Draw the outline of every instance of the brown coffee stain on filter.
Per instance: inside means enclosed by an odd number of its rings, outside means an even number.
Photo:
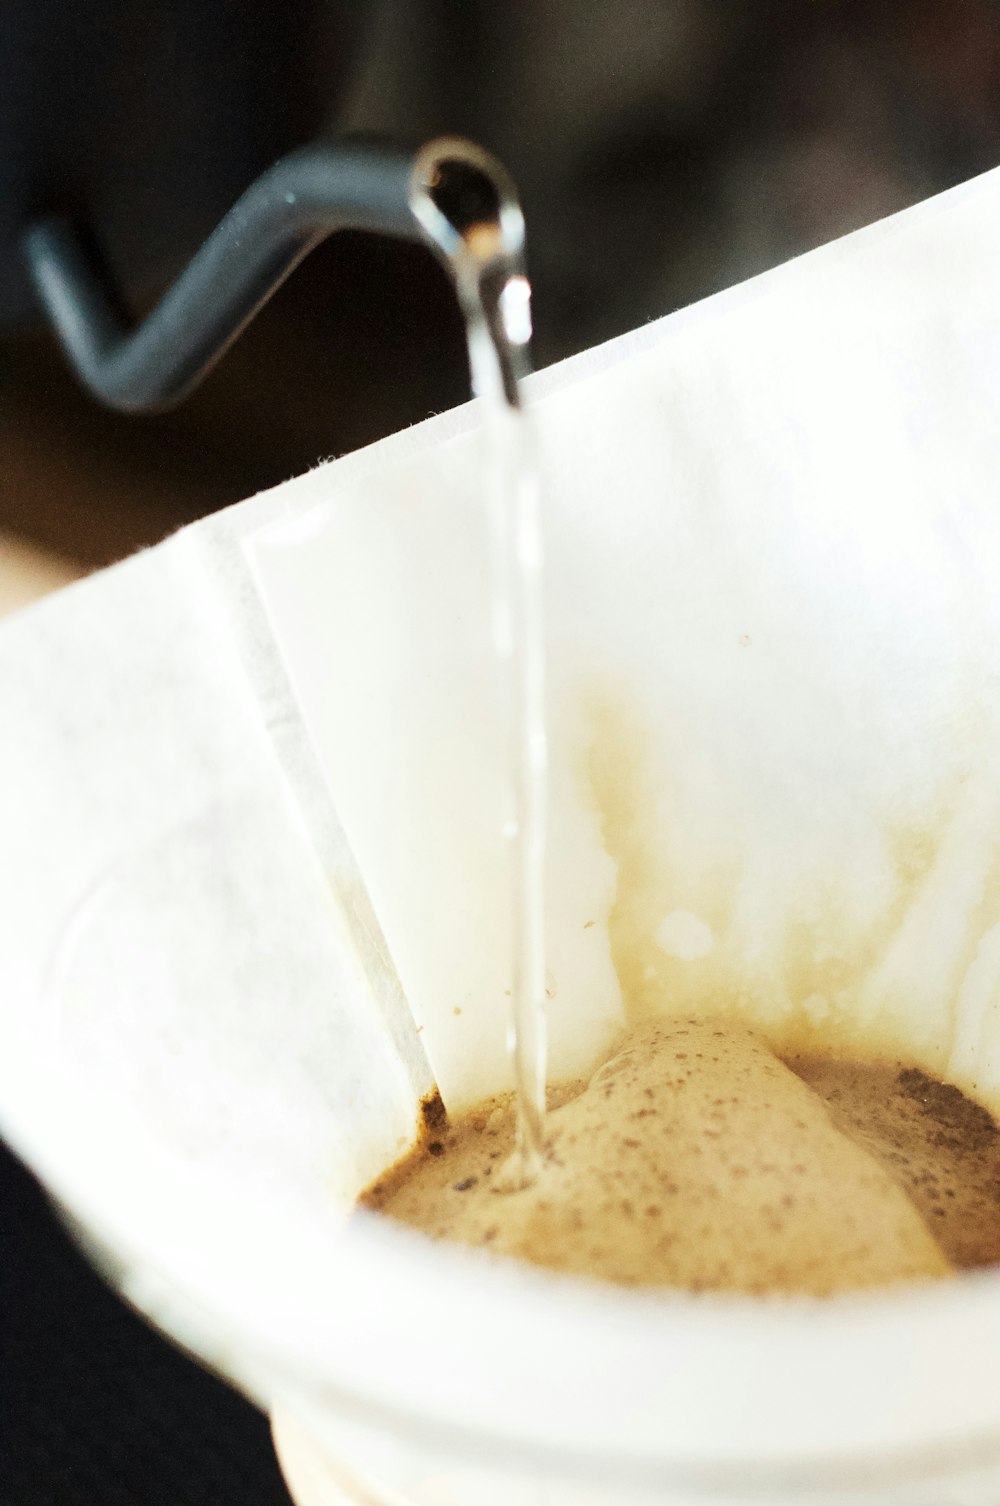
[[[786,924],[780,968],[792,1007],[776,1031],[766,1019],[759,1022],[781,1054],[829,1053],[854,1058],[861,1056],[881,1061],[895,1061],[901,1056],[920,1060],[929,1071],[943,1071],[948,1052],[940,1017],[929,1032],[919,1020],[913,1032],[912,1020],[870,998],[866,1006],[862,1001],[864,980],[877,974],[880,963],[889,952],[928,874],[933,870],[941,844],[940,834],[921,828],[882,832],[892,874],[889,901],[872,907],[862,926],[849,912],[841,890],[843,877],[830,881],[816,875],[814,913],[808,922],[798,917]]]
[[[975,901],[963,917],[964,938],[941,977],[932,1010],[915,1008],[912,994],[896,975],[895,949],[909,962],[921,944],[934,954],[938,947],[917,912],[925,889],[936,911],[935,883],[950,897],[937,872],[948,861],[950,845],[961,845],[965,776],[952,774],[924,796],[921,821],[887,821],[877,831],[884,874],[869,907],[860,915],[856,895],[844,896],[850,873],[817,871],[806,877],[810,897],[780,919],[780,944],[765,958],[743,956],[729,938],[747,858],[736,835],[723,856],[699,850],[696,835],[683,847],[688,802],[662,746],[656,746],[640,708],[621,682],[591,682],[582,693],[592,737],[582,757],[582,786],[590,791],[607,851],[617,864],[617,888],[608,923],[611,952],[630,1022],[684,1013],[722,1013],[753,1024],[779,1053],[829,1054],[887,1062],[906,1060],[935,1075],[947,1075],[952,1062],[958,991],[985,932],[1000,920],[1000,842],[991,845]],[[695,913],[713,939],[709,954],[684,959],[667,955],[656,940],[664,918],[680,910]],[[1000,1086],[980,1081],[981,1073],[959,1072],[960,1086],[1000,1110]]]
[[[841,1058],[852,1055],[883,1062],[899,1059],[947,1080],[995,1113],[1000,1112],[1000,1081],[996,1080],[991,1043],[997,1039],[1000,976],[993,979],[988,998],[974,999],[969,990],[970,976],[979,962],[984,940],[1000,920],[1000,785],[989,770],[984,776],[952,779],[937,795],[926,826],[919,831],[891,832],[888,839],[897,869],[905,874],[881,950],[854,986],[851,1023],[855,1031],[799,1047],[804,1053],[817,1049]]]
[[[662,856],[649,840],[642,814],[650,809],[644,798],[648,788],[648,740],[637,722],[630,723],[624,701],[596,691],[586,698],[592,736],[583,758],[581,788],[589,790],[598,815],[605,848],[617,866],[615,894],[607,922],[612,961],[620,984],[627,1018],[634,1021],[647,1014],[647,997],[652,992],[646,969],[654,966],[650,946],[658,895],[663,886]],[[661,783],[660,800],[670,800],[672,793],[667,780]]]
[[[627,1017],[631,1023],[662,1015],[668,977],[672,1012],[682,1012],[705,1004],[704,967],[694,964],[673,965],[654,941],[658,924],[678,903],[670,875],[668,851],[651,836],[654,823],[669,827],[671,810],[682,820],[683,801],[670,769],[654,756],[651,735],[620,685],[593,683],[582,696],[592,736],[582,756],[581,787],[589,791],[597,813],[605,848],[617,866],[616,894],[608,918],[609,943]],[[700,886],[698,911],[717,936],[729,918],[724,896],[731,890],[735,875],[735,864],[709,872]],[[666,808],[667,822],[657,823],[657,815]]]

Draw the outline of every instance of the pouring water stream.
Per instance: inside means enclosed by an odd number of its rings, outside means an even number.
[[[512,943],[510,1040],[518,1114],[518,1154],[514,1185],[527,1186],[536,1179],[544,1156],[546,1063],[544,885],[547,766],[541,524],[537,467],[530,426],[521,403],[519,381],[529,371],[530,287],[524,269],[524,221],[512,182],[494,159],[462,140],[433,141],[415,160],[411,197],[412,210],[453,275],[465,320],[473,391],[483,405],[486,420],[493,585],[493,637],[500,677],[507,739],[508,809],[504,830],[509,842]]]

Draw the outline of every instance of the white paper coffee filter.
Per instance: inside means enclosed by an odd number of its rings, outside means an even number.
[[[15,619],[0,632],[0,914],[0,1122],[146,1309],[266,1402],[289,1399],[334,1441],[377,1437],[385,1466],[416,1455],[539,1458],[540,1467],[617,1480],[822,1466],[827,1479],[899,1467],[932,1478],[955,1457],[1000,1457],[1000,1291],[993,1275],[864,1301],[755,1304],[600,1291],[491,1264],[347,1214],[353,1194],[413,1136],[419,1100],[436,1082],[452,1106],[505,1083],[507,897],[477,418],[470,408],[275,490]],[[531,390],[545,483],[552,772],[548,951],[554,1075],[583,1070],[619,1028],[625,1008],[733,1011],[782,1044],[905,1053],[997,1102],[1000,963],[1000,663],[998,429],[993,417],[1000,342],[995,248],[1000,242],[1000,176],[992,175],[534,379]],[[526,1334],[546,1363],[525,1366]]]
[[[1000,961],[997,819],[1000,814],[1000,599],[994,585],[1000,554],[1000,439],[992,377],[1000,336],[992,257],[1000,229],[996,184],[991,180],[858,235],[645,332],[541,379],[533,407],[545,473],[553,803],[549,871],[550,1028],[557,1076],[588,1066],[622,1017],[611,952],[632,1001],[656,1010],[736,1010],[783,1044],[910,1052],[963,1085],[991,1093]],[[370,892],[447,1101],[462,1102],[506,1083],[506,878],[500,829],[503,742],[496,729],[489,655],[487,542],[478,436],[471,431],[344,480],[333,467],[325,499],[249,539],[256,576],[329,787]]]

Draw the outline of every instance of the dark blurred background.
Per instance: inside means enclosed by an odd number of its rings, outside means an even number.
[[[995,0],[535,0],[519,6],[472,0],[280,0],[4,0],[0,7],[0,565],[27,560],[37,585],[120,557],[188,521],[461,401],[467,393],[462,335],[445,276],[422,249],[348,234],[331,239],[305,262],[198,393],[173,414],[145,419],[106,414],[78,389],[34,313],[16,250],[25,222],[46,208],[68,208],[89,225],[136,312],[148,307],[246,185],[279,154],[323,131],[376,132],[410,145],[447,131],[472,136],[501,157],[519,183],[527,216],[539,363],[543,365],[687,303],[994,166],[1000,161],[1000,20]],[[4,1506],[281,1501],[262,1419],[150,1333],[104,1291],[57,1231],[34,1183],[8,1159],[0,1160],[0,1501]]]
[[[25,220],[45,207],[68,206],[89,224],[136,310],[162,290],[241,190],[279,154],[324,130],[376,132],[413,145],[442,132],[463,132],[491,148],[513,171],[526,205],[537,324],[536,361],[545,364],[700,297],[992,166],[1000,159],[1000,30],[993,0],[568,0],[502,6],[478,0],[282,0],[281,5],[230,0],[6,0],[0,8],[0,524],[87,563],[104,563],[180,524],[460,401],[467,391],[462,338],[444,275],[422,249],[354,235],[335,236],[308,259],[200,391],[174,414],[149,418],[108,416],[78,391],[33,311],[15,250]]]

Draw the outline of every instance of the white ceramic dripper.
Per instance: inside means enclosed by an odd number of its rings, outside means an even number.
[[[469,413],[285,487],[43,608],[0,633],[0,676],[11,731],[0,746],[4,833],[0,1110],[4,1127],[130,1299],[257,1398],[292,1410],[377,1498],[463,1504],[795,1499],[992,1502],[1000,1479],[1000,1279],[991,1274],[926,1289],[820,1303],[723,1301],[600,1290],[486,1262],[348,1214],[354,1193],[408,1142],[422,1092],[435,1079],[453,1106],[503,1084],[505,928],[492,804],[499,797],[478,527],[475,415]],[[533,385],[547,502],[553,814],[550,882],[551,1056],[555,1075],[586,1067],[621,1024],[624,992],[675,1008],[729,1008],[780,1044],[900,1053],[998,1102],[1000,789],[1000,518],[993,493],[1000,457],[989,375],[1000,353],[992,248],[1000,234],[1000,188],[992,176],[553,373]]]

